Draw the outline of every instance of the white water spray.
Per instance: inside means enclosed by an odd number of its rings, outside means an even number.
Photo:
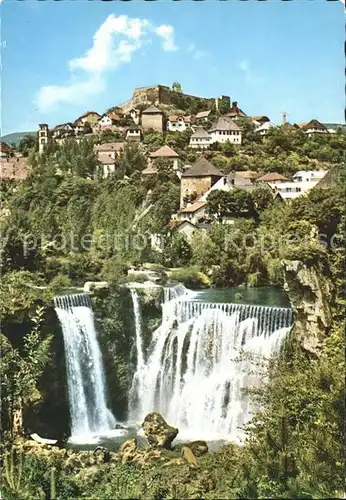
[[[190,439],[200,438],[238,440],[242,438],[238,428],[250,419],[252,411],[248,397],[244,393],[244,388],[260,384],[260,371],[257,372],[248,356],[238,356],[244,351],[258,358],[273,356],[279,349],[291,326],[292,320],[292,309],[227,303],[206,303],[189,300],[188,292],[182,285],[164,291],[164,302],[162,308],[162,325],[154,332],[146,363],[138,365],[132,386],[129,411],[131,420],[141,422],[147,413],[154,411],[160,412],[169,423],[179,428],[179,437]]]
[[[101,352],[98,343],[93,314],[89,297],[84,294],[60,296],[55,298],[55,306],[56,312],[62,326],[65,350],[71,421],[71,441],[77,441],[86,442],[92,436],[106,434],[115,426],[115,420],[106,403],[106,391]]]

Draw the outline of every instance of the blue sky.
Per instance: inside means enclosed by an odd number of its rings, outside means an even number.
[[[106,2],[75,0],[56,2],[4,0],[1,6],[2,28],[2,133],[37,129],[37,123],[47,122],[50,126],[73,120],[89,109],[101,112],[130,98],[135,87],[157,84],[171,85],[174,80],[180,82],[185,92],[208,97],[228,95],[249,115],[267,114],[276,123],[281,122],[281,112],[286,111],[289,122],[300,122],[315,118],[325,122],[344,122],[344,12],[342,3],[312,0],[286,2],[271,0],[266,2],[250,1],[159,1]]]

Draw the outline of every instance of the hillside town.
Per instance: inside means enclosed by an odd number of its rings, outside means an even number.
[[[80,143],[85,140],[92,141],[98,164],[98,172],[104,179],[116,173],[118,160],[127,147],[138,148],[147,161],[141,172],[142,178],[155,177],[159,171],[158,164],[164,164],[180,179],[180,211],[172,216],[171,229],[182,233],[188,238],[197,230],[205,228],[208,221],[206,213],[207,199],[210,193],[217,190],[229,192],[237,188],[248,191],[259,185],[266,186],[276,200],[286,203],[293,199],[306,194],[324,178],[329,170],[321,168],[301,168],[290,175],[275,171],[266,172],[259,168],[255,171],[248,168],[245,162],[238,168],[224,173],[218,164],[214,163],[215,154],[223,152],[225,158],[231,158],[236,154],[242,154],[245,130],[253,132],[253,142],[264,142],[274,130],[298,130],[304,133],[308,139],[323,135],[337,134],[337,128],[313,119],[306,123],[290,123],[284,111],[281,124],[274,124],[268,116],[249,115],[227,96],[208,99],[185,94],[181,90],[180,84],[174,83],[171,88],[161,85],[135,89],[131,99],[104,112],[88,111],[71,122],[56,125],[52,127],[45,123],[40,124],[36,140],[36,148],[39,155],[43,155],[48,145],[53,143],[58,147],[71,140]],[[5,179],[24,180],[30,171],[29,158],[2,141],[1,146],[1,177]],[[172,139],[181,138],[179,152],[165,142],[168,137]],[[155,137],[151,144],[147,137]],[[154,148],[155,143],[163,145]]]

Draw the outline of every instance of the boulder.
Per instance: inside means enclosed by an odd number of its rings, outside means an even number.
[[[169,425],[159,413],[153,412],[146,416],[142,425],[146,438],[149,444],[155,446],[162,448],[171,449],[171,443],[176,437],[178,433],[178,429],[173,427]]]
[[[185,447],[187,447],[191,449],[193,453],[196,457],[199,457],[207,453],[208,453],[208,446],[206,442],[202,440],[197,441],[189,442],[185,443]]]
[[[119,454],[121,457],[122,463],[125,463],[132,462],[136,454],[137,450],[137,442],[135,438],[134,438],[124,442],[121,446],[119,450]]]
[[[197,461],[195,456],[193,452],[188,446],[184,446],[182,449],[182,453],[185,459],[188,463],[191,466],[196,467],[197,465]]]

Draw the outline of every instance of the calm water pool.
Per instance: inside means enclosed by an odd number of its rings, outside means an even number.
[[[200,290],[196,291],[193,300],[208,302],[220,302],[229,303],[227,302],[260,305],[282,307],[290,307],[290,301],[285,291],[279,288],[273,287],[243,288],[235,287],[237,288],[212,289]]]

